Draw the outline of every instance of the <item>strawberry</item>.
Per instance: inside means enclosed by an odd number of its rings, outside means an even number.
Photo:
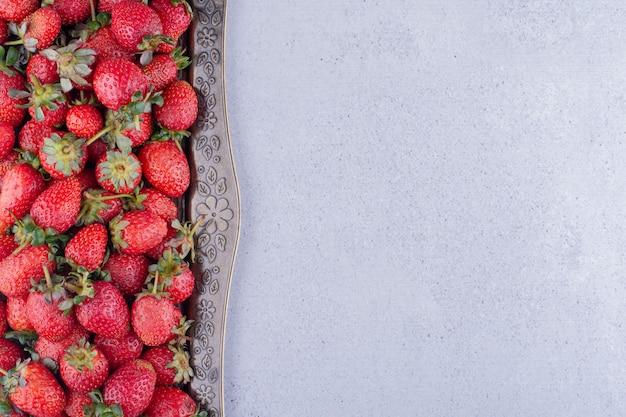
[[[39,7],[39,0],[0,0],[0,18],[12,22],[20,22]]]
[[[11,235],[0,235],[0,260],[5,258],[18,248],[18,244],[15,241],[14,237]]]
[[[60,371],[60,375],[63,381],[71,390],[79,392],[88,392],[98,388],[104,383],[109,374],[109,366],[108,361],[104,354],[96,347],[86,341],[82,341],[78,344],[68,348],[62,357],[59,365]]]
[[[48,5],[57,11],[60,17],[62,25],[74,25],[88,19],[91,13],[90,0],[44,0],[41,5]]]
[[[4,338],[0,338],[0,369],[9,370],[15,367],[20,360],[24,360],[25,356],[22,347],[15,343]]]
[[[16,137],[14,127],[10,123],[6,122],[0,122],[0,159],[6,156],[11,151],[14,146]]]
[[[73,236],[67,244],[65,250],[65,256],[74,262],[76,265],[84,267],[86,270],[91,271],[95,270],[103,264],[108,241],[107,228],[100,223],[93,223],[82,228]]]
[[[131,193],[140,183],[142,176],[142,168],[138,158],[134,153],[127,149],[122,151],[118,150],[109,151],[101,157],[96,166],[96,178],[100,186],[108,191],[123,194]]]
[[[188,129],[192,126],[196,119],[198,114],[198,102],[197,97],[193,88],[189,83],[183,80],[178,80],[169,84],[163,91],[162,96],[164,105],[155,107],[154,112],[154,117],[160,125],[167,129],[177,131],[183,131]]]
[[[90,189],[97,188],[98,186],[95,174],[95,169],[90,166],[85,166],[85,168],[74,176],[79,182],[82,193]]]
[[[18,135],[18,144],[21,149],[30,152],[35,155],[38,155],[40,150],[43,145],[44,139],[51,136],[51,134],[57,132],[56,128],[49,124],[44,122],[39,122],[33,119],[27,121],[21,129]]]
[[[109,227],[111,234],[111,239],[115,249],[124,254],[137,255],[143,254],[150,249],[160,243],[167,233],[167,224],[162,218],[148,211],[137,210],[126,212],[110,221]]]
[[[150,259],[157,260],[163,255],[165,251],[169,249],[171,244],[172,240],[176,238],[178,233],[177,229],[168,224],[167,227],[167,233],[160,243],[151,249],[146,252],[146,254]]]
[[[128,1],[122,1],[111,10],[111,29],[116,40],[125,50],[137,52],[141,50],[139,47],[146,36],[152,36],[162,34],[163,27],[159,15],[150,7],[140,2]]]
[[[192,417],[197,416],[196,411],[197,405],[193,399],[185,392],[175,387],[157,386],[155,390],[149,406],[144,412],[144,417]]]
[[[9,36],[8,23],[7,21],[0,18],[0,44],[3,44],[8,40]]]
[[[184,0],[152,0],[150,5],[157,13],[161,19],[163,26],[163,33],[168,36],[176,40],[186,31],[192,22],[193,14],[190,5]],[[169,52],[174,48],[166,44],[161,44],[158,50],[160,52]]]
[[[162,218],[169,223],[178,217],[178,209],[175,202],[170,198],[155,188],[151,187],[143,187],[138,195],[142,198],[141,204],[143,205],[144,210],[152,212]]]
[[[130,314],[129,309],[122,294],[111,283],[103,281],[93,281],[93,288],[94,292],[93,297],[88,297],[75,307],[77,319],[86,329],[94,333],[109,337],[117,338],[122,337],[130,331]]]
[[[176,80],[179,71],[190,65],[190,61],[188,57],[183,56],[180,48],[176,48],[171,54],[157,54],[153,56],[151,61],[142,67],[142,68],[148,79],[149,84],[153,85],[155,91],[160,91]]]
[[[152,120],[151,113],[143,113],[138,116],[139,122],[138,126],[134,123],[124,123],[120,128],[119,134],[126,137],[130,140],[130,147],[137,147],[145,143],[150,137],[153,131]]]
[[[28,297],[28,293],[22,296],[8,297],[6,303],[7,322],[14,331],[30,331],[34,332],[34,328],[29,321],[26,312],[26,301]]]
[[[179,323],[179,311],[171,300],[159,294],[143,293],[138,295],[131,308],[131,320],[134,331],[146,346],[157,346],[166,343],[175,337],[173,330]]]
[[[154,392],[156,380],[156,374],[151,364],[144,360],[136,359],[126,363],[118,368],[110,375],[103,388],[103,395],[105,403],[109,405],[114,404],[119,404],[122,409],[124,417],[138,417],[148,406]]]
[[[0,71],[0,121],[4,122],[8,122],[15,127],[19,126],[23,121],[26,111],[25,106],[28,102],[28,97],[12,97],[11,91],[15,90],[20,91],[24,89],[26,83],[24,78],[20,73],[8,69]]]
[[[166,345],[161,345],[149,348],[142,354],[141,358],[150,362],[154,368],[157,376],[156,385],[174,385],[180,383],[187,383],[193,375],[193,371],[190,365],[190,358],[189,353],[184,350],[179,344],[168,344]]]
[[[3,179],[0,195],[0,233],[4,233],[15,223],[16,219],[24,217],[29,211],[34,201],[45,188],[45,182],[40,173],[31,166],[26,164],[17,164],[10,168],[6,173]]]
[[[76,318],[74,312],[65,313],[61,308],[61,303],[67,299],[68,295],[63,285],[63,281],[54,276],[55,281],[45,269],[44,271],[46,279],[39,284],[34,289],[28,296],[26,304],[26,313],[29,321],[33,326],[38,334],[53,342],[57,342],[67,337],[76,325]]]
[[[12,149],[4,158],[0,158],[0,188],[1,188],[4,177],[8,170],[12,167],[18,163],[20,157],[19,153]]]
[[[98,3],[97,8],[98,12],[104,12],[111,13],[112,10],[115,6],[123,1],[128,1],[126,0],[99,0]],[[130,0],[132,1],[136,1],[137,2],[142,0]]]
[[[111,281],[120,291],[124,296],[128,297],[133,296],[140,292],[148,274],[148,269],[150,265],[150,261],[143,255],[128,255],[121,253],[113,252],[101,269],[108,271],[111,277]]]
[[[108,222],[118,215],[123,211],[123,205],[119,195],[115,193],[101,189],[90,189],[83,193],[84,198],[81,204],[81,210],[78,217],[77,225],[87,225],[96,222]]]
[[[77,344],[82,340],[87,340],[90,336],[89,332],[81,325],[77,324],[72,330],[68,336],[60,341],[54,342],[40,336],[35,343],[34,348],[35,352],[39,355],[40,361],[49,360],[53,361],[56,366],[61,362],[61,359],[67,349],[72,346]]]
[[[41,50],[49,47],[54,41],[61,29],[61,20],[57,11],[49,7],[39,8],[24,18],[20,25],[26,26],[26,31],[21,35],[23,43],[27,50],[33,52],[36,50]]]
[[[30,82],[25,84],[26,90],[10,90],[9,93],[14,99],[26,99],[27,102],[21,107],[28,107],[28,111],[30,116],[39,122],[43,122],[50,125],[59,125],[63,123],[68,109],[67,97],[61,89],[60,83],[42,84],[36,76],[31,75]]]
[[[83,170],[87,161],[87,149],[85,139],[77,138],[75,134],[66,132],[56,132],[45,138],[43,144],[39,151],[39,157],[43,168],[49,173],[52,178],[58,179],[62,179],[76,175]]]
[[[158,280],[158,285],[169,294],[169,298],[175,303],[181,303],[192,295],[195,285],[195,278],[188,265],[174,249],[168,247],[158,259],[158,263],[150,267],[152,281]],[[149,284],[147,289],[150,289],[153,284]],[[156,275],[158,271],[158,278]]]
[[[32,205],[30,212],[31,217],[37,225],[43,229],[51,228],[60,234],[64,233],[73,225],[77,218],[80,210],[81,198],[80,184],[75,177],[71,177],[66,180],[55,182],[39,195]]]
[[[68,130],[81,138],[90,138],[98,133],[103,128],[103,118],[101,113],[95,106],[88,104],[81,104],[70,107],[66,116],[66,125]]]
[[[154,187],[169,197],[177,198],[182,196],[189,186],[190,182],[190,168],[185,154],[177,147],[176,143],[171,141],[155,142],[146,143],[139,151],[139,161],[141,162],[144,176],[150,183]]]
[[[88,162],[95,165],[102,156],[106,153],[109,148],[107,143],[101,138],[96,138],[98,139],[88,141]]]
[[[19,252],[11,255],[0,261],[0,290],[5,296],[10,297],[23,296],[28,294],[31,286],[31,280],[38,280],[44,276],[44,266],[50,271],[55,271],[56,264],[49,250],[48,246],[44,244],[41,246],[36,246],[28,245]]]
[[[55,377],[53,373],[42,364],[34,361],[26,360],[10,371],[6,378],[6,382],[5,387],[9,394],[9,399],[22,411],[37,417],[54,417],[61,413],[65,407],[66,403],[65,392]]]
[[[123,59],[130,61],[134,61],[135,57],[133,52],[124,50],[117,42],[114,37],[110,26],[104,26],[91,35],[84,44],[84,47],[95,50],[96,52],[96,57],[98,62],[102,62],[107,60],[116,58]]]
[[[84,407],[87,407],[93,404],[91,397],[86,393],[69,390],[67,397],[67,402],[66,406],[64,410],[69,417],[85,417],[85,412]]]
[[[122,58],[114,58],[99,63],[94,71],[93,80],[93,86],[96,96],[105,107],[114,110],[118,110],[121,106],[130,104],[133,94],[140,90],[144,96],[148,90],[148,83],[147,78],[143,72],[138,66],[131,62]]]
[[[35,76],[41,84],[52,84],[58,82],[60,78],[57,69],[57,63],[50,60],[40,53],[35,53],[28,62],[26,69],[26,75],[27,79],[31,79],[31,76]]]
[[[144,345],[135,333],[132,331],[125,336],[118,338],[110,338],[100,335],[96,335],[94,338],[94,345],[102,351],[108,359],[111,371],[128,362],[140,358]]]
[[[7,314],[6,305],[5,301],[0,298],[0,338],[4,336],[8,329]]]

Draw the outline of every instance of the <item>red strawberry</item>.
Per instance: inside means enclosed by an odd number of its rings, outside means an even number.
[[[77,324],[67,337],[57,342],[54,342],[40,336],[35,343],[34,348],[35,352],[40,356],[40,360],[48,359],[53,361],[55,364],[59,364],[63,355],[64,355],[66,350],[71,346],[76,345],[82,340],[86,340],[90,337],[90,333],[81,325]]]
[[[162,92],[163,106],[156,106],[153,113],[155,118],[161,126],[169,130],[182,131],[189,129],[196,120],[198,113],[198,102],[196,94],[191,85],[182,79],[169,84]]]
[[[94,294],[93,297],[88,297],[80,304],[75,308],[78,321],[88,330],[94,333],[109,337],[118,338],[127,334],[130,330],[130,314],[128,306],[122,294],[111,283],[103,281],[93,281]]]
[[[2,185],[2,181],[5,175],[9,169],[18,163],[20,156],[18,152],[11,150],[4,158],[0,158],[0,188]]]
[[[135,57],[134,52],[124,50],[117,42],[114,37],[110,26],[104,26],[98,30],[85,42],[84,47],[95,50],[96,52],[96,57],[98,62],[102,62],[107,60],[116,58],[125,59],[129,61],[134,61]]]
[[[140,359],[136,359],[121,366],[113,372],[105,383],[103,391],[103,395],[106,405],[119,404],[122,409],[124,417],[138,417],[148,406],[154,392],[156,380],[156,375],[152,365],[148,362]]]
[[[145,198],[141,203],[146,211],[152,212],[162,218],[169,223],[178,217],[178,210],[176,204],[172,199],[153,187],[143,187],[138,195]]]
[[[8,75],[5,71],[0,71],[0,121],[11,123],[15,127],[19,126],[22,122],[26,113],[26,109],[22,107],[28,103],[28,98],[23,96],[18,98],[13,98],[9,93],[10,90],[14,90],[21,91],[25,89],[25,78],[18,72],[14,70],[12,75]]]
[[[66,313],[60,308],[60,304],[67,299],[67,294],[63,286],[63,282],[52,282],[50,275],[47,271],[44,271],[47,279],[36,287],[36,291],[30,292],[27,299],[26,306],[26,311],[28,319],[39,335],[53,342],[57,342],[65,338],[70,334],[77,323],[75,315],[73,311]]]
[[[61,377],[64,383],[72,390],[79,392],[89,392],[103,385],[109,374],[109,366],[107,358],[98,348],[87,342],[84,341],[67,349],[65,355],[62,356],[59,368]]]
[[[13,342],[3,338],[0,338],[0,369],[7,371],[15,367],[18,361],[26,359],[22,347]]]
[[[47,48],[52,44],[59,33],[61,28],[61,20],[57,11],[49,7],[39,8],[24,18],[21,25],[26,24],[26,31],[23,36],[24,45],[29,51],[41,50]]]
[[[179,311],[171,300],[163,296],[150,294],[140,294],[132,305],[131,314],[132,325],[135,332],[146,346],[157,346],[166,343],[175,337],[173,330],[179,323],[180,316]]]
[[[77,232],[66,245],[65,252],[65,256],[70,259],[78,266],[83,266],[86,270],[91,271],[95,270],[102,265],[104,258],[108,241],[108,236],[106,227],[100,223],[94,223],[84,227]]]
[[[0,290],[6,297],[14,297],[27,295],[31,287],[31,280],[37,281],[44,276],[44,266],[51,272],[55,271],[56,265],[54,258],[50,252],[48,246],[44,244],[45,245],[37,246],[28,245],[16,254],[13,254],[0,261]]]
[[[35,11],[39,6],[40,0],[0,0],[0,18],[12,22],[20,22],[27,16]]]
[[[39,157],[43,168],[49,173],[52,178],[58,179],[62,179],[76,175],[83,170],[87,161],[87,149],[85,140],[81,138],[77,138],[73,133],[60,132],[53,133],[48,137],[44,139],[43,145],[39,151]]]
[[[9,398],[13,403],[17,407],[24,412],[39,417],[51,417],[56,416],[62,412],[66,404],[65,392],[56,379],[53,373],[40,363],[27,360],[19,365],[10,372],[8,376],[8,385],[12,387],[9,391]]]
[[[193,15],[190,5],[184,0],[152,0],[150,5],[157,13],[161,19],[163,26],[163,33],[168,36],[176,40],[186,31],[191,23]],[[169,52],[174,48],[166,44],[162,44],[157,51],[164,52]]]
[[[126,212],[112,220],[109,225],[112,243],[116,249],[125,254],[136,255],[143,254],[150,249],[160,243],[167,233],[167,224],[162,218],[148,211],[136,210],[134,211]]]
[[[142,168],[138,158],[134,153],[127,150],[122,151],[118,150],[113,150],[107,152],[101,157],[96,166],[96,178],[100,186],[106,190],[111,192],[123,194],[131,193],[140,184],[142,176]]]
[[[66,116],[66,125],[69,131],[81,138],[90,138],[99,132],[103,126],[103,118],[101,113],[95,106],[88,104],[81,104],[70,107]]]
[[[178,73],[178,68],[174,59],[166,54],[158,54],[153,56],[152,60],[142,68],[148,79],[149,84],[153,85],[155,91],[161,91],[168,85],[176,80]]]
[[[128,1],[126,0],[99,0],[98,3],[97,8],[98,12],[104,12],[111,13],[112,10],[115,6],[123,1]],[[140,0],[131,0],[134,1],[142,1]]]
[[[65,233],[75,222],[79,214],[81,203],[81,197],[80,184],[75,177],[71,177],[65,180],[52,183],[48,188],[39,195],[32,205],[30,210],[30,214],[35,223],[44,230],[50,228],[54,229],[59,234]]]
[[[125,336],[118,338],[110,338],[100,335],[96,335],[94,338],[94,343],[105,355],[109,362],[110,369],[114,370],[127,362],[140,358],[144,345],[135,333],[132,331]]]
[[[13,235],[0,235],[0,260],[5,258],[18,248],[18,244],[15,241]]]
[[[60,17],[62,25],[74,25],[88,19],[91,13],[90,0],[44,0],[43,4],[48,4],[52,8],[56,10]]]
[[[15,331],[36,331],[28,320],[26,312],[26,301],[28,297],[28,294],[22,296],[8,297],[6,303],[7,321],[10,327]]]
[[[142,354],[141,358],[150,362],[154,367],[157,377],[156,385],[174,385],[180,383],[188,383],[193,373],[190,364],[190,358],[188,353],[179,345],[168,344],[149,348]]]
[[[87,165],[82,171],[75,175],[75,178],[79,181],[81,192],[85,193],[84,192],[90,189],[97,188],[98,184],[95,175],[95,169]]]
[[[146,278],[148,275],[148,269],[150,265],[150,261],[143,255],[129,255],[113,252],[101,269],[108,271],[111,277],[111,281],[120,291],[126,297],[134,296],[141,291]]]
[[[83,407],[92,405],[93,402],[90,396],[86,393],[69,390],[67,397],[67,404],[64,410],[69,417],[85,417],[85,412]]]
[[[167,225],[168,229],[166,235],[160,243],[151,249],[146,252],[146,256],[154,260],[158,260],[170,246],[173,239],[177,237],[179,230],[175,228],[170,224]]]
[[[93,76],[93,86],[96,96],[105,107],[114,110],[118,110],[121,106],[130,104],[133,94],[140,90],[144,96],[148,90],[148,83],[147,78],[143,72],[138,66],[131,62],[122,58],[116,58],[100,62],[97,66]]]
[[[149,406],[144,412],[144,417],[192,417],[196,415],[196,411],[197,405],[193,399],[185,392],[175,387],[168,387],[160,386],[155,388],[153,396]]]
[[[44,122],[37,122],[34,118],[25,123],[23,127],[20,130],[18,136],[18,144],[21,149],[28,151],[35,155],[38,155],[40,150],[43,145],[44,139],[50,137],[52,133],[58,132],[56,128],[49,124]]]
[[[4,43],[8,40],[9,36],[8,23],[6,20],[0,19],[0,44]]]
[[[95,165],[102,156],[106,153],[109,148],[107,143],[101,138],[97,138],[96,140],[89,140],[87,150],[88,148],[88,162]]]
[[[26,164],[17,164],[10,168],[5,175],[2,182],[2,186],[0,194],[0,233],[4,233],[10,227],[14,224],[17,218],[23,218],[29,211],[34,201],[45,188],[45,182],[40,173],[31,166]]]
[[[137,147],[145,143],[149,139],[152,134],[153,130],[151,113],[142,113],[139,117],[139,129],[137,129],[135,123],[125,123],[123,128],[120,129],[119,134],[124,136],[131,140],[131,147]]]
[[[43,55],[39,53],[35,53],[28,62],[26,69],[26,75],[27,79],[31,79],[31,76],[35,76],[41,84],[52,84],[59,81],[59,75],[57,71],[57,63],[48,59]]]
[[[172,282],[166,288],[166,290],[170,295],[174,303],[180,303],[188,299],[192,294],[195,287],[195,278],[188,264],[184,263],[180,268],[177,274],[173,274],[171,278]]]
[[[14,127],[10,123],[6,122],[0,122],[0,159],[6,156],[14,148],[15,142],[16,137]]]
[[[171,141],[155,142],[146,143],[140,150],[139,155],[139,160],[142,164],[143,174],[150,184],[169,197],[177,198],[182,196],[189,186],[190,182],[190,171],[189,164],[185,155],[177,146],[176,143]]]
[[[36,76],[31,75],[30,82],[25,84],[25,90],[20,91],[14,90],[10,91],[11,96],[17,99],[26,99],[29,115],[36,120],[51,125],[59,125],[63,123],[68,109],[67,97],[61,89],[61,85],[57,83],[47,84],[42,84]]]
[[[140,2],[128,1],[122,1],[111,10],[111,26],[113,34],[117,42],[125,49],[131,51],[140,51],[139,46],[143,41],[144,37],[162,34],[163,29],[160,16],[152,8]]]
[[[4,336],[8,329],[7,315],[6,304],[1,298],[0,301],[0,338]],[[2,369],[6,369],[8,368],[4,368]]]

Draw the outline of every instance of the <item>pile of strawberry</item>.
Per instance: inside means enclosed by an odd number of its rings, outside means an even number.
[[[177,201],[190,186],[190,167],[181,146],[198,114],[198,101],[192,86],[178,76],[190,62],[179,45],[192,20],[190,5],[183,0],[0,0],[0,255],[0,416],[61,417],[94,416],[157,417],[206,415],[182,388],[192,375],[187,334],[190,324],[179,307],[192,294],[195,280],[188,264],[193,257],[194,225],[180,223]]]

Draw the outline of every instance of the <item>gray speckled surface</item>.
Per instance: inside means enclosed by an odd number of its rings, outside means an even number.
[[[337,416],[626,416],[626,233],[626,97],[626,4],[620,1],[474,0],[359,1],[229,0],[227,40],[227,88],[232,139],[242,194],[242,236],[231,293],[226,344],[226,412],[228,417]]]

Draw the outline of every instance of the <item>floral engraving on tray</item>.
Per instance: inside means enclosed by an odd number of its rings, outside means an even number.
[[[194,24],[189,45],[192,49],[193,63],[190,73],[190,79],[199,97],[199,116],[192,130],[192,141],[189,147],[190,156],[193,162],[195,186],[188,198],[187,211],[191,221],[200,223],[196,233],[196,262],[193,267],[196,277],[196,289],[189,304],[188,314],[194,322],[191,349],[194,376],[190,385],[190,392],[210,416],[223,416],[223,382],[222,378],[224,329],[229,284],[239,232],[239,205],[238,192],[227,127],[224,88],[223,63],[225,0],[194,0]]]

